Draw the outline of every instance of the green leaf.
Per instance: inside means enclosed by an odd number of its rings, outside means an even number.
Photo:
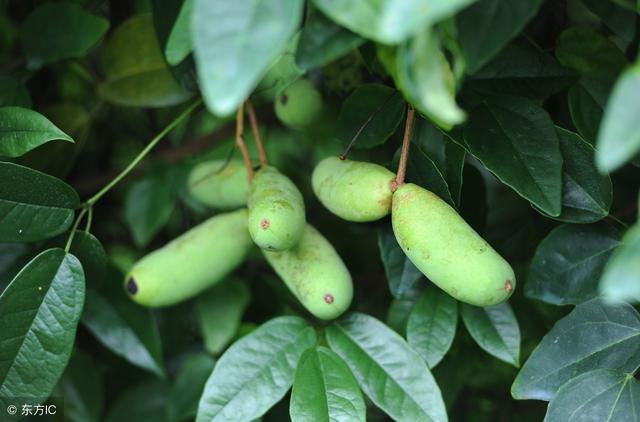
[[[207,351],[215,355],[220,354],[235,336],[241,323],[243,313],[250,302],[251,296],[250,290],[241,280],[230,276],[227,280],[212,287],[196,298],[195,307]]]
[[[595,145],[600,124],[611,86],[609,82],[590,77],[582,77],[578,83],[572,86],[569,90],[568,100],[571,117],[574,124],[581,136],[592,145]]]
[[[360,134],[354,147],[363,148],[369,148],[384,143],[396,130],[400,124],[404,115],[405,103],[399,92],[389,87],[378,84],[362,84],[343,102],[338,119],[335,136],[343,143],[348,144],[357,133]]]
[[[87,290],[87,298],[84,312],[82,316],[82,323],[105,347],[134,365],[164,377],[164,366],[162,355],[160,337],[156,323],[149,310],[137,305],[128,298],[122,287],[123,275],[113,267],[107,267],[104,282],[98,285],[91,285]]]
[[[540,300],[544,302],[556,305],[577,304],[597,296],[598,282],[606,263],[616,247],[620,244],[620,234],[610,225],[603,223],[591,225],[573,225],[565,224],[556,228],[539,244],[531,264],[525,288],[525,293],[528,297]]]
[[[177,374],[171,388],[167,404],[167,409],[170,421],[179,421],[196,418],[199,400],[208,378],[214,368],[215,362],[213,358],[206,354],[202,353],[198,353],[188,357],[184,362]]]
[[[318,346],[306,351],[301,357],[297,367],[290,402],[290,414],[292,422],[313,421],[366,421],[366,408],[363,397],[357,382],[349,368],[340,357],[327,347]]]
[[[86,354],[76,351],[71,358],[61,381],[61,386],[64,397],[64,406],[65,419],[75,422],[97,422],[101,420],[102,413],[104,405],[104,389],[102,375],[90,357]]]
[[[33,106],[29,92],[22,81],[16,78],[8,76],[0,76],[0,107],[11,106],[30,108]]]
[[[301,32],[300,38],[296,54],[296,62],[300,68],[307,70],[323,66],[340,57],[363,44],[365,40],[348,30],[332,22],[320,13],[314,13],[307,21]]]
[[[636,25],[636,16],[640,11],[640,7],[635,0],[614,0],[610,1],[604,0],[581,0],[584,5],[600,18],[606,27],[621,38],[627,43],[631,43],[635,37]]]
[[[170,388],[164,381],[154,380],[148,380],[128,388],[120,393],[109,411],[105,420],[107,422],[135,422],[142,421],[169,422],[167,411],[167,402],[169,398]]]
[[[203,95],[208,108],[216,115],[227,115],[233,112],[255,87],[260,78],[277,56],[283,52],[289,40],[300,24],[304,5],[302,0],[235,2],[212,2],[208,0],[195,0],[192,15],[192,39],[197,68]]]
[[[559,216],[561,211],[562,179],[562,158],[559,146],[559,142],[553,122],[546,111],[529,99],[518,97],[491,97],[472,112],[464,131],[464,138],[468,151],[481,161],[484,166],[493,173],[504,183],[512,188],[519,194],[551,216]]]
[[[541,0],[525,0],[513,1],[491,0],[481,0],[476,2],[470,7],[462,11],[456,18],[459,35],[459,40],[467,65],[469,73],[475,73],[493,57],[513,38],[520,33],[530,19],[534,17],[543,1]]]
[[[632,374],[624,374],[609,370],[597,369],[574,378],[562,386],[555,397],[549,405],[545,418],[545,422],[573,422],[589,420],[598,421],[608,421],[637,420],[640,413],[640,386]]]
[[[303,352],[315,345],[317,339],[314,329],[299,317],[283,316],[267,322],[232,345],[218,361],[207,383],[199,405],[196,421],[246,421],[258,418],[283,397],[292,385],[297,364]]]
[[[424,361],[400,336],[375,318],[361,313],[353,313],[336,321],[326,329],[326,337],[331,348],[347,363],[364,392],[372,402],[396,421],[446,421],[447,417],[439,388]]]
[[[436,0],[429,2],[428,7],[420,0],[401,1],[397,0],[375,0],[366,2],[334,0],[314,0],[314,4],[334,21],[367,38],[386,44],[396,44],[406,39],[419,30],[448,17],[475,0]]]
[[[118,26],[111,35],[102,52],[102,68],[106,80],[98,86],[98,94],[102,99],[117,105],[135,107],[163,107],[182,103],[192,95],[180,87],[166,65],[156,37],[152,20],[150,15],[144,14],[131,17]]]
[[[622,239],[622,245],[616,250],[606,266],[600,282],[600,290],[605,298],[616,301],[632,301],[636,302],[640,301],[640,224],[637,223],[629,229]]]
[[[0,162],[0,190],[0,241],[7,242],[28,242],[46,239],[66,231],[72,223],[74,215],[74,210],[79,204],[78,194],[69,186],[60,180],[37,171],[8,162]]]
[[[520,362],[520,331],[518,323],[512,310],[510,305],[506,302],[501,304],[489,307],[482,308],[469,305],[463,303],[461,307],[461,317],[468,331],[479,346],[488,353],[503,361],[513,365],[519,368]]]
[[[54,140],[61,140],[70,142],[74,142],[72,138],[57,127],[46,118],[39,113],[25,108],[17,107],[2,107],[0,110],[0,120],[3,124],[0,128],[0,156],[18,157],[41,145]]]
[[[618,370],[624,372],[633,372],[640,364],[640,314],[630,305],[613,306],[607,305],[597,298],[577,306],[569,315],[561,319],[545,336],[533,352],[518,374],[511,388],[512,396],[517,399],[535,399],[548,401],[554,398],[559,388],[569,380],[594,368]]]
[[[165,48],[165,56],[169,64],[173,66],[177,65],[185,59],[192,51],[190,20],[192,12],[194,0],[183,0],[182,6],[167,40]]]
[[[601,172],[610,172],[618,168],[631,159],[640,151],[640,132],[637,125],[637,119],[640,114],[640,61],[625,70],[615,84],[604,115],[598,136],[596,156],[596,165]]]
[[[627,64],[627,60],[622,51],[610,40],[607,37],[593,29],[586,27],[572,27],[563,31],[558,38],[555,53],[560,63],[566,67],[570,68],[582,73],[600,75],[601,77],[610,74],[616,74]]]
[[[85,279],[89,287],[98,285],[103,280],[108,260],[105,249],[97,238],[90,233],[79,229],[75,234],[69,252],[76,256],[81,263],[85,274]],[[68,233],[66,233],[53,240],[54,245],[58,247],[64,247],[68,238]]]
[[[6,401],[11,397],[19,397],[32,398],[39,402],[46,400],[62,375],[70,357],[78,322],[84,303],[85,285],[82,267],[77,258],[61,249],[50,249],[41,253],[28,263],[13,280],[0,297],[0,399],[1,409],[6,409]]]
[[[380,228],[378,232],[378,245],[382,261],[388,281],[390,291],[393,296],[398,299],[405,299],[416,298],[420,295],[421,289],[420,285],[423,275],[407,257],[398,244],[390,224]]]
[[[101,17],[86,12],[78,4],[62,2],[63,3],[46,3],[35,9],[24,22],[21,29],[21,40],[29,68],[36,69],[46,64],[56,62],[63,59],[83,57],[99,42],[109,27],[109,21]]]
[[[406,335],[406,329],[408,320],[411,312],[416,302],[419,297],[416,297],[408,299],[393,299],[387,311],[385,322],[387,325],[403,337]]]
[[[450,348],[456,334],[458,309],[456,300],[439,289],[432,286],[419,298],[412,310],[407,323],[407,341],[423,358],[430,368],[435,367],[442,359]]]

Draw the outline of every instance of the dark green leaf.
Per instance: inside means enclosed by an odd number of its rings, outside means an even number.
[[[203,353],[199,353],[188,357],[185,361],[177,374],[170,391],[167,406],[168,413],[171,421],[180,421],[188,419],[192,419],[196,416],[200,397],[205,386],[206,382],[214,367],[215,363],[214,359],[208,355]]]
[[[599,16],[602,21],[612,32],[616,34],[628,43],[632,42],[636,33],[636,18],[640,10],[637,4],[634,0],[581,0],[592,12]]]
[[[526,24],[536,13],[543,0],[524,0],[514,1],[492,0],[480,0],[460,13],[456,18],[459,35],[459,39],[470,74],[476,72],[494,56],[515,36],[523,29]]]
[[[603,223],[591,225],[572,225],[564,224],[555,229],[540,243],[532,260],[525,290],[527,296],[555,305],[576,304],[597,296],[598,283],[604,267],[613,251],[620,243],[620,234],[610,225]]]
[[[356,380],[348,367],[341,358],[331,350],[325,347],[319,346],[306,351],[301,357],[297,367],[290,402],[290,414],[292,422],[315,421],[366,421],[366,407],[359,387]]]
[[[284,316],[271,320],[233,344],[218,361],[205,387],[198,410],[197,421],[246,421],[258,418],[283,397],[293,383],[296,367],[302,354],[316,343],[316,332],[302,318],[290,316]]]
[[[336,137],[345,144],[349,143],[356,134],[360,131],[357,142],[355,146],[361,148],[369,148],[383,143],[395,132],[402,120],[405,109],[405,103],[400,93],[389,87],[377,84],[365,84],[360,86],[346,99],[342,105],[338,119],[336,131]]]
[[[606,298],[617,301],[632,301],[636,302],[640,301],[640,224],[638,222],[630,228],[623,238],[621,246],[616,250],[606,266],[600,284],[600,289],[602,293]]]
[[[623,53],[618,49],[616,45],[602,34],[593,29],[586,27],[572,27],[563,31],[558,38],[555,54],[561,64],[582,73],[602,75],[611,74],[616,74],[627,64],[627,60]]]
[[[104,276],[108,259],[104,248],[98,239],[90,233],[80,230],[75,233],[70,249],[70,253],[74,254],[80,261],[83,267],[87,284],[89,287],[98,285],[102,280]],[[64,247],[67,239],[67,234],[65,233],[53,241],[60,247]]]
[[[610,89],[610,82],[588,77],[583,77],[580,81],[569,89],[568,98],[570,114],[573,122],[581,136],[592,145],[595,145],[600,124]]]
[[[7,76],[0,76],[0,107],[11,106],[31,108],[32,104],[30,95],[24,84],[18,79]]]
[[[418,298],[418,296],[407,299],[393,299],[388,309],[385,321],[386,325],[387,325],[403,337],[406,335],[406,329],[408,320],[411,312]]]
[[[624,372],[633,372],[640,364],[640,315],[631,305],[612,306],[606,305],[599,298],[579,305],[567,316],[560,320],[545,336],[533,352],[518,374],[511,388],[512,396],[517,399],[552,400],[560,387],[571,379],[594,368],[618,370]]]
[[[192,41],[202,92],[208,108],[215,114],[226,115],[234,111],[253,89],[269,65],[286,47],[287,43],[300,24],[304,4],[302,0],[238,2],[212,2],[208,0],[195,0],[192,15]]]
[[[92,360],[88,355],[76,351],[71,358],[65,372],[61,382],[62,391],[64,395],[64,407],[65,419],[75,422],[97,422],[101,420],[104,403],[104,389],[102,375]]]
[[[56,3],[50,2],[38,7],[30,14],[22,25],[21,34],[22,45],[30,68],[37,68],[45,64],[52,63],[64,59],[82,57],[98,43],[109,27],[109,21],[103,18],[86,12],[76,3]]]
[[[192,49],[190,24],[190,20],[193,7],[193,0],[183,0],[182,6],[167,40],[165,50],[165,55],[169,64],[174,66],[179,64],[181,62],[190,54]]]
[[[423,357],[429,368],[433,368],[440,362],[451,346],[455,336],[457,324],[457,301],[441,290],[431,286],[416,303],[409,317],[407,325],[407,342]]]
[[[417,298],[421,290],[419,283],[423,283],[422,279],[423,275],[411,262],[404,253],[398,244],[392,229],[389,224],[378,231],[378,246],[391,293],[394,297],[400,299]]]
[[[107,422],[137,422],[142,421],[169,422],[167,411],[167,402],[169,398],[170,388],[164,381],[151,380],[140,383],[121,392],[113,405],[110,409],[105,420]]]
[[[505,96],[489,98],[472,113],[468,123],[464,129],[464,139],[470,152],[504,183],[511,187],[519,194],[551,216],[559,216],[561,209],[562,181],[562,158],[554,125],[546,111],[529,99]]]
[[[79,204],[78,194],[69,186],[60,180],[37,171],[8,162],[0,162],[0,190],[0,241],[9,242],[26,242],[40,240],[52,237],[67,230],[73,221],[74,210]]]
[[[481,308],[462,303],[461,308],[461,317],[468,331],[479,346],[490,354],[499,359],[518,367],[520,363],[520,331],[518,323],[512,310],[508,303],[504,303],[489,307]]]
[[[365,40],[346,29],[332,22],[320,13],[314,13],[307,21],[301,33],[296,54],[296,62],[301,68],[306,70],[323,66],[340,57],[364,43]]]
[[[27,245],[20,243],[0,243],[0,294],[19,271],[28,261],[29,257],[26,256],[29,251]]]
[[[74,142],[72,138],[57,127],[46,118],[39,113],[25,108],[17,107],[2,107],[0,110],[0,120],[2,124],[0,127],[0,156],[18,157],[41,145],[54,140],[61,140],[70,142]]]
[[[590,420],[595,421],[637,421],[640,413],[640,386],[632,374],[625,374],[610,370],[596,369],[574,378],[562,386],[558,391],[556,396],[549,405],[545,418],[545,422],[573,422]]]
[[[38,255],[24,267],[0,296],[0,399],[1,409],[6,409],[6,400],[11,397],[29,397],[40,402],[46,400],[62,375],[70,357],[78,322],[84,303],[85,285],[82,267],[77,258],[61,249],[49,249]]]
[[[439,388],[424,361],[400,336],[376,319],[365,314],[353,313],[335,322],[326,329],[326,337],[330,346],[349,366],[363,390],[373,403],[384,411],[395,421],[446,421],[447,417]]]

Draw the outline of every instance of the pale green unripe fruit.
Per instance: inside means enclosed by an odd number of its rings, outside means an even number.
[[[346,220],[356,222],[368,222],[377,220],[387,215],[391,209],[392,198],[391,183],[396,177],[394,173],[379,165],[372,163],[346,160],[342,160],[337,157],[328,157],[321,161],[315,168],[312,175],[312,186],[314,192],[322,204],[333,213]]]
[[[215,209],[231,209],[246,206],[249,189],[249,182],[245,167],[241,161],[212,160],[200,163],[191,170],[188,180],[188,188],[190,195],[203,204]]]
[[[306,128],[316,121],[321,114],[323,103],[322,98],[318,90],[306,79],[299,79],[283,89],[278,95],[275,102],[275,113],[281,122],[287,126],[293,128]]]
[[[337,318],[350,306],[353,295],[353,289],[352,280],[349,272],[342,260],[328,240],[313,227],[307,223],[302,237],[298,245],[291,249],[279,252],[275,252],[263,250],[264,256],[290,290],[308,311],[318,318],[325,320]]]
[[[396,239],[404,252],[415,266],[434,283],[453,297],[463,302],[482,307],[490,306],[503,302],[509,298],[516,286],[515,275],[510,265],[458,215],[456,211],[435,194],[414,184],[404,184],[399,187],[393,196],[392,211],[392,224]]]
[[[252,245],[247,229],[247,209],[243,209],[229,213],[221,214],[212,217],[173,240],[163,247],[145,256],[134,265],[125,278],[125,288],[132,299],[142,305],[154,307],[173,305],[194,296],[220,281],[243,262]]]
[[[279,251],[291,248],[298,243],[304,230],[305,222],[305,208],[302,195],[292,181],[273,167],[266,167],[257,172],[251,184],[248,200],[249,214],[248,219],[248,228],[252,239],[260,248],[275,251]]]

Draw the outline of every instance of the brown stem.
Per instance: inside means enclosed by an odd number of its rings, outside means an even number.
[[[415,109],[410,105],[408,105],[407,117],[406,120],[404,133],[401,154],[396,178],[391,190],[394,191],[405,182],[406,168],[409,152],[411,138],[415,116]]]
[[[268,163],[267,157],[259,130],[257,118],[252,103],[249,101],[246,102],[251,126],[254,137],[255,142],[259,157],[260,164],[262,168],[267,167]]]
[[[244,135],[244,116],[243,109],[244,104],[241,104],[237,111],[236,118],[236,143],[242,154],[244,163],[247,173],[249,181],[252,181],[254,174],[252,165],[249,153],[245,142]]]

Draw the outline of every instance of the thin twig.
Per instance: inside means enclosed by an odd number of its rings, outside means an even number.
[[[404,132],[401,154],[396,178],[394,186],[392,186],[392,190],[394,191],[405,182],[406,168],[409,152],[414,120],[415,118],[415,109],[410,105],[408,105],[407,115]]]
[[[242,154],[244,163],[247,173],[249,181],[251,182],[253,178],[254,174],[252,165],[249,153],[246,144],[244,137],[244,111],[243,113],[244,104],[241,104],[237,111],[236,118],[236,143]]]
[[[268,166],[268,162],[267,157],[262,140],[260,133],[257,119],[255,111],[251,102],[248,100],[246,101],[249,117],[250,123],[254,137],[255,144],[258,152],[260,164],[261,168]]]

